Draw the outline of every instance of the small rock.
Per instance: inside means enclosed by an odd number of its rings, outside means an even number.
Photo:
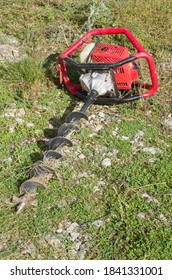
[[[97,186],[101,186],[106,184],[105,183],[104,181],[99,181],[98,183],[97,181]]]
[[[79,236],[79,233],[75,232],[72,232],[69,234],[71,241],[75,241]]]
[[[123,136],[122,135],[121,140],[129,140],[129,137],[127,136]]]
[[[162,150],[158,148],[152,147],[146,147],[142,149],[142,151],[152,153],[150,154],[155,154],[159,153],[162,154]]]
[[[162,214],[160,214],[159,217],[163,222],[167,224],[168,222],[167,218]]]
[[[85,157],[85,155],[83,154],[79,154],[78,157],[80,159],[84,159]]]
[[[58,239],[55,235],[49,235],[45,237],[45,241],[52,246],[56,248],[62,247],[62,244],[60,240],[59,241],[59,237]]]
[[[117,156],[119,154],[119,150],[117,149],[113,149],[112,154],[113,152],[113,156]]]
[[[13,161],[12,156],[11,158],[10,156],[6,158],[2,161],[5,162],[9,163]]]
[[[118,133],[119,128],[117,126],[113,132],[112,130],[112,136],[115,137],[119,134]]]
[[[7,248],[7,244],[3,243],[2,244],[0,240],[0,253],[5,251]]]
[[[93,133],[89,134],[89,137],[91,138],[97,135],[96,133]]]
[[[140,212],[140,214],[139,212],[137,216],[142,219],[145,219],[146,216],[144,212]]]
[[[32,123],[27,123],[26,127],[29,128],[30,128],[34,127],[34,124]]]
[[[143,194],[142,195],[143,198],[147,198],[148,203],[149,202],[153,202],[157,204],[158,205],[160,205],[160,202],[156,199],[155,198],[150,196],[149,194],[145,193]]]
[[[14,37],[7,37],[6,39],[10,45],[14,45],[18,46],[19,45],[19,41]]]
[[[9,132],[12,133],[15,131],[15,125],[11,126],[10,125]]]
[[[78,251],[82,243],[81,241],[78,242],[73,244],[72,249],[73,250]]]
[[[60,201],[59,201],[56,206],[60,208],[61,207],[65,207],[69,204],[68,203],[65,199]]]
[[[21,118],[15,118],[15,121],[20,124],[23,124],[25,121]]]
[[[112,152],[108,152],[108,153],[102,155],[104,156],[107,155],[105,156],[112,157],[113,155],[113,153]]]
[[[99,112],[99,114],[98,114],[100,118],[106,119],[105,118],[105,114],[103,112]]]
[[[28,245],[26,249],[21,253],[26,254],[30,254],[31,255],[36,253],[36,249],[37,249],[35,245],[32,243]]]
[[[42,132],[42,130],[36,130],[34,133],[37,135],[41,134]]]
[[[75,260],[77,255],[77,251],[73,249],[71,249],[70,251],[69,249],[70,259],[71,260],[75,259],[73,260]]]
[[[104,221],[103,221],[99,219],[100,220],[96,220],[92,222],[92,225],[98,228],[102,227],[104,225]]]
[[[54,125],[50,123],[48,125],[49,130],[50,129],[54,129]]]
[[[19,57],[19,48],[15,46],[4,44],[2,45],[0,45],[0,61],[4,62],[5,61],[16,61]]]
[[[78,173],[77,178],[89,177],[87,176],[89,175],[85,172],[81,173]]]
[[[100,124],[98,124],[94,129],[95,132],[97,132],[103,129],[103,126]]]
[[[140,147],[140,144],[138,142],[141,136],[142,137],[144,134],[144,132],[140,130],[138,130],[138,132],[136,134],[134,138],[131,142],[132,144],[136,143],[139,144]]]
[[[74,232],[77,233],[79,226],[76,222],[72,223],[70,225],[66,230],[67,233],[69,234]]]
[[[111,166],[111,159],[110,158],[106,158],[101,162],[103,163],[101,163],[103,167],[106,167]]]
[[[153,163],[157,161],[157,159],[156,158],[152,158],[148,160],[148,162]]]
[[[21,117],[25,115],[26,113],[24,109],[25,108],[20,108],[16,113],[17,118],[18,117]]]
[[[168,117],[168,118],[164,120],[164,125],[167,126],[172,129],[172,117]]]
[[[86,254],[86,250],[80,250],[78,254],[78,256],[79,260],[83,260]]]
[[[95,117],[95,114],[93,114],[89,116],[89,120],[94,119],[95,119],[96,115]]]
[[[14,117],[16,112],[16,108],[8,108],[4,114],[4,116],[8,118],[13,117]]]

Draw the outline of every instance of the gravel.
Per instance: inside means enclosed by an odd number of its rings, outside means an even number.
[[[16,111],[16,116],[19,117],[25,116],[26,112],[25,112],[24,108],[21,108]]]
[[[81,153],[81,154],[78,155],[79,160],[80,159],[84,159],[85,157],[85,155]]]
[[[143,193],[145,194],[142,194],[142,198],[146,198],[147,200],[147,202],[152,202],[158,205],[160,205],[160,203],[156,198],[152,197],[147,193]]]
[[[93,220],[92,225],[98,228],[102,227],[104,225],[104,221],[103,221],[99,219],[94,221]]]
[[[164,120],[164,125],[172,129],[172,117],[170,114],[167,119]]]
[[[78,230],[79,226],[76,222],[74,222],[69,225],[69,226],[66,230],[67,233],[71,233],[75,232],[75,234]]]
[[[3,161],[4,162],[9,163],[13,161],[12,157],[8,156],[10,157],[6,157]]]
[[[34,125],[33,123],[27,123],[26,126],[27,128],[31,128],[35,126]]]
[[[144,220],[146,216],[147,215],[143,212],[140,212],[140,214],[139,212],[137,216],[139,216],[137,217]]]
[[[148,152],[154,155],[155,154],[160,153],[158,154],[162,154],[162,150],[158,148],[152,147],[146,147],[141,150],[144,152]]]
[[[19,59],[19,48],[15,46],[11,45],[3,44],[4,45],[0,45],[0,60],[1,62],[10,61],[14,62],[15,61]]]
[[[103,167],[107,167],[111,166],[111,159],[110,158],[107,158],[103,159],[103,161],[101,163]]]
[[[56,248],[64,247],[63,246],[63,245],[61,241],[58,237],[59,236],[53,235],[49,235],[45,237],[45,241],[50,245]]]
[[[80,234],[76,232],[72,232],[69,234],[70,238],[71,241],[75,241],[80,235]]]
[[[25,121],[21,118],[17,118],[19,117],[15,118],[15,121],[19,124],[23,124]]]

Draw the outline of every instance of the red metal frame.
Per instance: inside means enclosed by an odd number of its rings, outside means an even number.
[[[80,84],[71,84],[66,68],[65,64],[63,60],[66,57],[68,57],[85,43],[90,42],[93,35],[105,35],[120,34],[124,34],[135,48],[137,51],[137,53],[133,55],[138,59],[143,58],[147,59],[151,80],[152,84],[142,83],[136,83],[138,87],[144,88],[148,90],[148,91],[142,93],[142,96],[145,98],[152,96],[156,91],[158,87],[158,81],[155,68],[155,65],[152,57],[141,45],[129,30],[125,28],[98,28],[100,29],[95,29],[91,30],[84,35],[70,47],[65,51],[61,54],[59,55],[58,59],[58,63],[57,70],[60,71],[60,80],[61,84],[63,80],[68,90],[74,95],[76,95],[81,88]]]

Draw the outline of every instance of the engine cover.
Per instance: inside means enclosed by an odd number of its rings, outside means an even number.
[[[118,97],[118,91],[116,86],[116,82],[114,78],[114,75],[112,70],[108,71],[101,72],[97,71],[91,71],[85,74],[82,74],[79,79],[82,89],[89,93],[92,91],[93,91],[97,92],[98,96],[103,96],[107,95],[115,97]]]
[[[95,62],[114,63],[119,61],[130,56],[129,50],[126,48],[127,47],[108,44],[106,44],[101,43],[93,50],[92,55],[92,61]],[[136,64],[132,63],[129,63],[115,69],[114,70],[114,74],[117,85],[118,90],[127,90],[131,89],[131,86],[134,80],[138,79],[138,73],[137,69]]]

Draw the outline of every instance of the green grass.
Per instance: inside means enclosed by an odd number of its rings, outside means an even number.
[[[78,258],[78,256],[72,257],[71,250],[76,243],[87,244],[84,259],[171,259],[172,245],[171,233],[172,200],[171,196],[172,176],[171,151],[172,146],[171,137],[171,130],[163,125],[163,121],[171,112],[171,76],[169,68],[162,67],[164,63],[171,65],[172,58],[170,42],[171,36],[171,24],[170,20],[171,2],[167,0],[139,1],[130,0],[120,1],[68,1],[21,0],[17,2],[7,0],[0,3],[0,34],[15,36],[20,42],[21,59],[15,63],[7,62],[0,65],[0,110],[1,114],[0,123],[1,127],[0,134],[1,138],[0,149],[0,189],[1,193],[0,202],[0,259],[65,259]],[[89,124],[85,124],[80,133],[70,136],[76,142],[69,150],[57,169],[57,176],[52,179],[45,190],[40,189],[37,193],[38,208],[28,208],[19,215],[15,215],[15,208],[10,200],[13,194],[18,195],[20,184],[28,178],[28,172],[33,163],[38,160],[46,147],[40,141],[53,136],[55,131],[49,128],[49,120],[54,118],[54,125],[59,126],[70,111],[79,109],[79,101],[69,95],[64,87],[57,84],[59,78],[54,67],[58,54],[63,51],[89,28],[104,27],[128,27],[142,44],[154,56],[159,82],[159,88],[157,93],[151,98],[142,102],[117,106],[104,106],[92,105],[88,111],[88,115],[96,115]],[[66,221],[77,222],[79,226],[80,239],[73,242],[63,233],[58,232],[59,226]],[[55,235],[62,243],[61,247],[52,246],[46,240],[49,235]],[[151,154],[142,150],[142,147],[154,147],[160,149],[162,153]],[[144,133],[139,139],[144,146],[132,144],[139,130]],[[100,164],[105,157],[111,158],[111,166],[105,168]],[[103,225],[98,228],[92,223],[96,220],[103,220]],[[128,45],[123,36],[117,38],[118,43]],[[102,129],[95,134],[95,129],[98,123],[102,125]],[[106,115],[103,122],[98,112],[102,112]],[[21,118],[25,121],[19,124],[15,118]],[[19,114],[21,107],[26,111],[24,115]],[[85,155],[84,159],[77,158],[80,153]],[[3,35],[1,43],[6,42]],[[147,78],[147,73],[143,66],[143,70]],[[28,128],[28,123],[35,125]],[[7,116],[10,111],[13,115]]]

